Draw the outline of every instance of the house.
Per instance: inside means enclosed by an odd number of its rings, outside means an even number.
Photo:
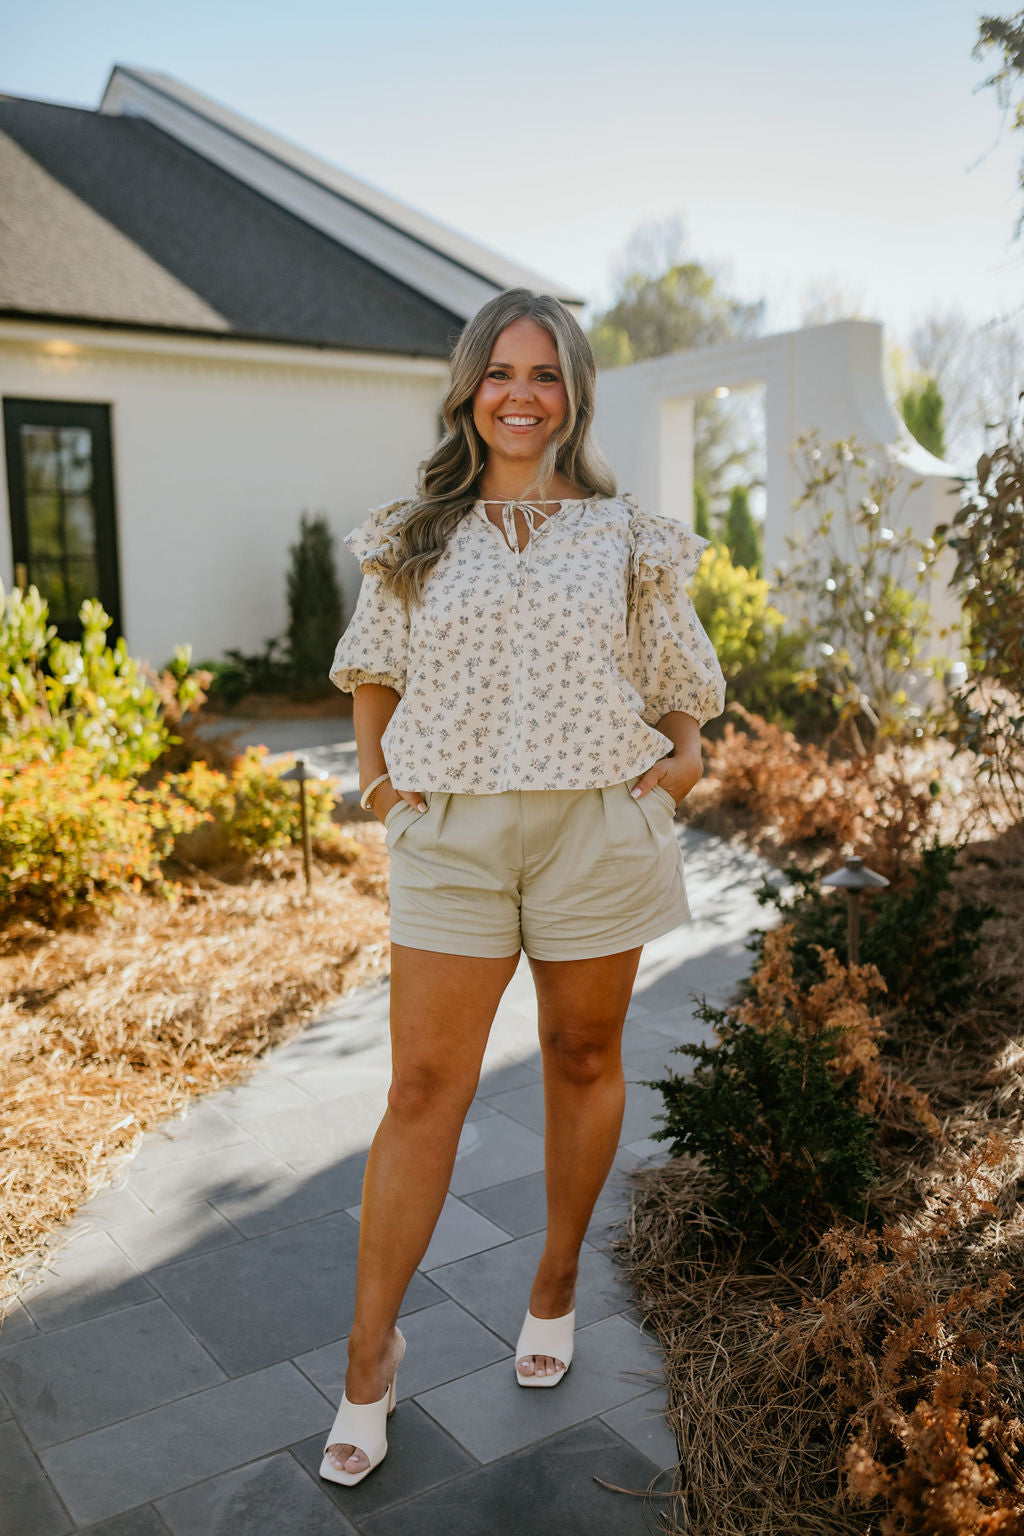
[[[0,387],[4,419],[0,522],[0,581],[38,585],[63,633],[72,635],[81,598],[98,594],[134,653],[161,665],[178,642],[191,642],[195,659],[219,656],[228,646],[254,651],[285,627],[284,578],[301,511],[325,512],[338,537],[364,518],[369,507],[406,491],[437,437],[450,348],[466,319],[494,293],[518,284],[553,293],[578,310],[580,295],[495,253],[166,76],[117,65],[96,111],[0,95]],[[359,569],[341,548],[347,613],[358,591]]]

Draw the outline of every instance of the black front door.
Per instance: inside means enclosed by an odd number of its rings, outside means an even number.
[[[86,598],[98,599],[112,619],[111,641],[122,633],[109,405],[59,402],[50,400],[4,399],[4,425],[15,581],[36,586],[49,605],[49,616],[63,638],[80,637],[79,608]]]

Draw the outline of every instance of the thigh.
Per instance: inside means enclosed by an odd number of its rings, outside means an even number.
[[[602,1050],[619,1043],[642,951],[641,946],[624,951],[580,960],[552,961],[528,957],[538,996],[538,1025],[542,1049],[568,1044],[578,1048]]]
[[[489,1033],[499,1001],[517,967],[519,955],[495,959],[429,951],[392,942],[391,951],[390,1020],[394,1076],[421,1074],[439,1082],[475,1085]]]

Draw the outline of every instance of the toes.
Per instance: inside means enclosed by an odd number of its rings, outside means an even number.
[[[327,1457],[338,1470],[354,1473],[361,1471],[368,1465],[368,1459],[362,1451],[348,1444],[336,1444],[327,1448]]]
[[[520,1372],[525,1375],[529,1375],[534,1374],[535,1368],[534,1356],[526,1356],[517,1362]]]

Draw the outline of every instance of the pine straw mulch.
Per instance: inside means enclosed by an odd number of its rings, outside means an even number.
[[[387,860],[382,826],[368,821],[348,824],[347,853],[316,868],[311,901],[306,898],[300,856],[291,850],[268,856],[259,866],[184,874],[175,901],[145,894],[123,898],[114,910],[56,931],[22,917],[0,929],[0,1232],[0,1302],[12,1297],[55,1251],[63,1224],[135,1154],[144,1132],[185,1108],[190,1100],[240,1079],[266,1050],[295,1034],[324,1004],[388,969]]]
[[[942,1128],[934,1139],[910,1135],[904,1117],[883,1125],[879,1155],[882,1177],[870,1201],[884,1225],[882,1237],[844,1227],[773,1264],[760,1262],[715,1212],[716,1183],[696,1162],[683,1157],[633,1175],[634,1199],[626,1229],[615,1244],[626,1279],[664,1349],[680,1464],[673,1492],[654,1498],[660,1529],[681,1536],[846,1536],[907,1531],[932,1536],[1017,1536],[1024,1531],[1024,1211],[1019,1200],[1024,1160],[1024,825],[967,847],[956,876],[964,891],[998,906],[977,959],[985,985],[971,1011],[933,1031],[919,1026],[893,1040],[900,1076],[926,1094]]]

